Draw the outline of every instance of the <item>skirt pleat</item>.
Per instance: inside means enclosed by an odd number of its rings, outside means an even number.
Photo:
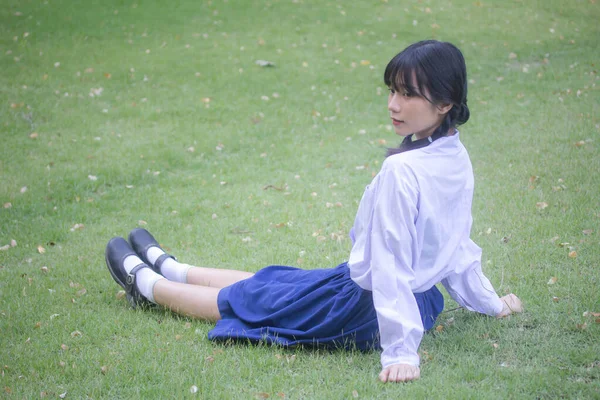
[[[222,318],[209,333],[209,339],[217,341],[232,340],[259,341],[286,346],[305,344],[327,347],[366,350],[379,347],[378,325],[371,292],[360,288],[352,279],[346,262],[334,268],[307,270],[286,266],[271,266],[260,270],[252,277],[221,289],[218,298],[218,306]],[[415,294],[425,329],[430,329],[443,308],[443,296],[435,286],[428,291]]]

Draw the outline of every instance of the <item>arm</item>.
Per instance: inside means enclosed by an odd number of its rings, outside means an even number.
[[[380,375],[381,381],[405,381],[419,378],[419,357],[417,351],[423,335],[423,327],[418,307],[411,286],[415,274],[412,268],[416,238],[415,220],[417,213],[416,207],[418,195],[415,182],[410,181],[411,171],[402,171],[402,176],[397,169],[386,168],[382,173],[375,197],[370,233],[371,279],[374,306],[377,314],[382,351],[381,360],[383,369]]]
[[[480,263],[481,253],[481,249],[470,240],[465,245],[460,247],[460,253],[458,258],[466,264],[456,269],[460,272],[449,275],[442,283],[448,292],[457,303],[470,311],[474,311],[492,316],[503,317],[508,315],[513,312],[522,312],[522,306],[521,301],[514,295],[509,295],[499,298],[487,277],[483,274]]]

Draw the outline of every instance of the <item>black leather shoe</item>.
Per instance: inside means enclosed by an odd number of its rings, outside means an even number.
[[[148,268],[148,265],[142,263],[134,267],[128,275],[124,267],[124,261],[128,256],[133,255],[137,256],[127,241],[121,237],[114,237],[108,242],[105,253],[106,264],[111,275],[116,282],[125,290],[127,299],[133,308],[140,306],[146,306],[152,304],[140,292],[135,283],[136,272],[143,268]]]
[[[159,257],[154,263],[150,263],[147,257],[147,252],[149,248],[154,246],[160,248],[160,246],[153,236],[145,229],[141,228],[136,228],[129,233],[129,241],[132,247],[140,258],[157,273],[161,274],[161,265],[166,259],[170,258],[177,260],[174,256],[165,253]]]

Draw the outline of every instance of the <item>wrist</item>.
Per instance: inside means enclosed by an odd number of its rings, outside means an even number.
[[[506,301],[504,300],[506,299],[501,298],[502,305],[502,309],[496,316],[497,318],[501,318],[507,316],[511,314],[511,310]]]

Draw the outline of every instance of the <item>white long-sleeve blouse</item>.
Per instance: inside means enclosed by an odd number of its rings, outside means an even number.
[[[441,282],[452,297],[462,306],[470,310],[494,316],[502,311],[502,303],[491,284],[481,271],[481,249],[469,238],[472,222],[471,209],[474,183],[472,167],[467,151],[460,141],[458,130],[454,135],[440,138],[426,147],[405,152],[388,157],[384,162],[380,171],[367,187],[360,203],[351,233],[353,244],[348,263],[352,279],[363,289],[371,291],[377,315],[382,349],[381,362],[384,368],[393,364],[402,363],[419,366],[418,350],[424,331],[414,293],[422,292]]]

